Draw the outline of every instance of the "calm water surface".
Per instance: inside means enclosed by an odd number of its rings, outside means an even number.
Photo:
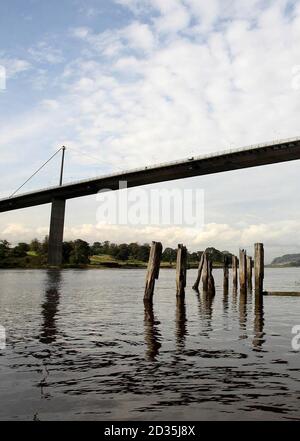
[[[225,297],[222,288],[222,270],[214,270],[217,292],[213,301],[201,294],[197,296],[191,287],[196,277],[196,270],[189,270],[185,301],[177,302],[175,292],[175,271],[162,269],[156,288],[153,309],[144,310],[143,297],[145,271],[141,270],[84,270],[46,271],[0,270],[0,323],[7,330],[7,348],[0,351],[0,419],[21,420],[91,420],[129,419],[133,420],[194,419],[226,420],[231,419],[300,419],[300,352],[293,351],[291,345],[291,327],[300,324],[300,297],[266,297],[263,308],[255,308],[253,295],[248,294],[247,303],[230,291]],[[300,269],[266,269],[265,289],[300,291]]]

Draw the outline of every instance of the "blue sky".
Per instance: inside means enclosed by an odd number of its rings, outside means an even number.
[[[2,0],[0,6],[0,64],[7,72],[6,90],[0,90],[0,148],[1,196],[8,195],[63,143],[67,146],[65,181],[68,181],[148,164],[281,138],[299,136],[300,58],[299,48],[300,30],[300,1],[176,0],[85,0],[27,0]],[[254,241],[265,241],[268,259],[283,252],[299,252],[300,236],[299,209],[296,196],[299,191],[299,163],[295,162],[165,184],[159,188],[203,188],[205,192],[205,229],[200,231],[152,226],[148,228],[97,226],[96,218],[97,202],[94,197],[67,202],[66,238],[81,237],[88,240],[133,240],[146,241],[161,239],[166,246],[185,241],[189,249],[201,249],[210,246],[236,251],[239,245],[251,249]],[[50,207],[46,206],[0,215],[0,236],[13,242],[47,234]],[[59,157],[24,189],[29,190],[56,184],[58,179]]]

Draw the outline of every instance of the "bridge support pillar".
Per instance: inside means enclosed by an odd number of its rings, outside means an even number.
[[[51,216],[49,237],[48,260],[48,264],[52,266],[58,266],[62,264],[62,247],[64,228],[65,210],[65,206],[66,202],[65,199],[53,199],[52,204]]]

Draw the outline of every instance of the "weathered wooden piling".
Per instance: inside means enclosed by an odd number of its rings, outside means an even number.
[[[254,262],[255,268],[255,289],[256,293],[262,296],[263,290],[264,269],[264,247],[262,243],[256,243],[255,246],[255,264]]]
[[[214,278],[212,274],[212,262],[209,258],[209,257],[205,252],[203,264],[202,278],[203,288],[203,292],[207,293],[211,295],[215,295],[215,285]]]
[[[159,272],[162,253],[162,244],[159,242],[152,242],[149,258],[147,271],[145,291],[144,298],[146,300],[151,301],[154,293],[155,281],[159,276]]]
[[[203,268],[204,258],[205,252],[203,252],[200,258],[198,267],[198,271],[197,278],[193,286],[193,288],[195,291],[199,291],[199,286],[201,278]]]
[[[208,279],[208,293],[213,296],[215,295],[215,285],[214,278],[212,274],[212,262],[211,260],[207,260]]]
[[[206,253],[204,255],[203,265],[202,276],[203,291],[206,292],[208,291],[208,271],[209,273],[208,264],[208,257]]]
[[[177,296],[184,296],[185,292],[186,283],[187,261],[187,251],[186,247],[179,243],[177,252],[176,273],[176,292]]]
[[[232,256],[232,272],[233,288],[236,292],[237,289],[238,283],[238,258],[236,256]]]
[[[229,278],[229,267],[228,269],[229,262],[228,257],[229,256],[225,255],[223,261],[223,286],[224,292],[227,292],[228,294]]]
[[[239,251],[239,272],[240,290],[242,293],[246,292],[247,285],[246,284],[246,251],[242,249],[242,250]]]
[[[252,290],[252,270],[253,262],[252,257],[248,256],[246,257],[247,275],[247,285],[250,290]]]

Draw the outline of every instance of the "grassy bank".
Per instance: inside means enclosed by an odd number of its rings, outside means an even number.
[[[90,268],[96,269],[107,268],[115,268],[128,269],[132,268],[139,269],[147,269],[147,262],[134,259],[120,260],[108,255],[102,254],[104,255],[97,255],[91,256],[89,264],[63,264],[61,268],[77,268],[81,269]],[[15,268],[32,269],[47,269],[48,267],[45,256],[40,256],[33,252],[28,252],[26,257],[8,257],[1,261],[0,262],[0,269],[11,269]],[[172,269],[176,268],[176,262],[161,262],[161,268]],[[190,262],[187,268],[198,268],[198,263],[196,262]],[[222,267],[217,262],[214,266],[215,268]]]

